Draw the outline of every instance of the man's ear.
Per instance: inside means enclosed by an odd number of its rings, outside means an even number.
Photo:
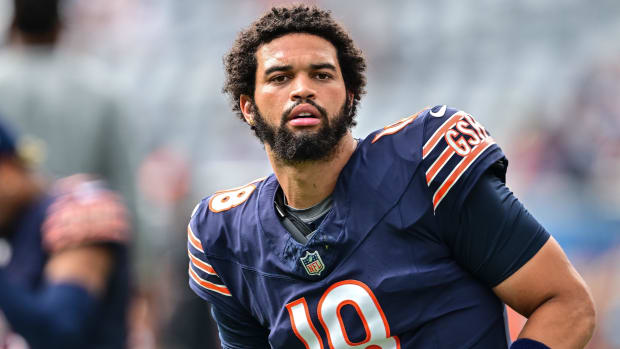
[[[244,117],[246,122],[251,126],[255,125],[254,124],[254,118],[253,107],[252,109],[253,103],[252,98],[246,95],[242,95],[241,94],[239,104],[240,102],[240,109]]]
[[[348,100],[349,106],[348,104],[349,109],[352,108],[354,101],[355,94],[352,92],[351,91],[347,91]]]

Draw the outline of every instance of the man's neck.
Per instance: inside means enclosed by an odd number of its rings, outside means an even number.
[[[278,181],[284,192],[288,205],[297,209],[304,209],[312,206],[320,202],[330,195],[334,189],[340,173],[355,150],[357,142],[352,136],[349,131],[341,140],[338,144],[332,156],[328,160],[311,161],[295,164],[287,164],[277,160],[266,145],[267,154]]]

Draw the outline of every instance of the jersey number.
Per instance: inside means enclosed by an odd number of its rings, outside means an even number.
[[[255,189],[257,189],[255,185],[251,183],[242,187],[225,191],[219,192],[213,195],[209,202],[209,208],[211,211],[216,213],[228,210],[241,204],[247,200]]]
[[[325,331],[329,345],[331,349],[350,348],[381,349],[400,349],[400,343],[397,336],[391,336],[388,322],[376,298],[368,286],[361,282],[354,280],[345,280],[337,283],[328,288],[320,299],[317,308],[318,318]],[[307,349],[323,349],[323,342],[311,320],[309,310],[305,298],[301,298],[286,305],[290,317],[293,330],[296,335],[304,344]],[[348,336],[341,315],[341,309],[346,305],[350,305],[355,309],[365,329],[365,338],[359,342],[352,342]]]

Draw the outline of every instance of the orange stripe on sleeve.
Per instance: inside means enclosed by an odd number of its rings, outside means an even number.
[[[431,165],[426,174],[426,181],[429,186],[431,182],[437,174],[449,160],[455,152],[450,146],[447,146],[436,161]]]
[[[481,154],[495,142],[492,137],[488,137],[474,149],[471,153],[464,157],[461,161],[450,174],[448,177],[435,193],[433,199],[433,204],[435,210],[438,205],[445,196],[460,177],[468,168],[479,156]]]
[[[215,271],[210,264],[208,264],[199,259],[192,254],[188,248],[188,256],[190,257],[191,263],[197,267],[198,268],[209,274],[218,276],[217,275]]]
[[[204,252],[200,241],[195,235],[193,231],[190,226],[189,224],[187,228],[188,236],[188,240],[194,248],[195,248],[201,252]]]
[[[231,294],[227,287],[220,285],[212,283],[201,278],[192,270],[191,265],[189,268],[189,272],[190,276],[193,280],[195,282],[208,290],[216,292],[226,296],[231,296]]]
[[[423,158],[427,158],[426,157],[443,137],[447,130],[455,126],[458,121],[466,115],[463,111],[459,111],[454,114],[438,128],[435,132],[426,143],[423,147]]]

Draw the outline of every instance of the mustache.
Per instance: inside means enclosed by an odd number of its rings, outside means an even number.
[[[315,102],[309,99],[303,99],[299,100],[294,104],[282,113],[281,124],[285,124],[288,119],[294,108],[301,104],[302,104],[306,103],[311,105],[317,109],[321,115],[322,120],[327,120],[327,112],[324,108],[320,106]]]

